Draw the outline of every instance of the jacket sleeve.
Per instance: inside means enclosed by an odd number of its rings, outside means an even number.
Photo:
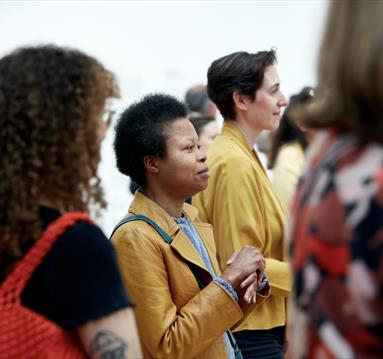
[[[261,193],[262,189],[257,181],[257,174],[248,161],[241,158],[230,161],[226,161],[225,166],[219,169],[219,175],[214,176],[216,181],[208,184],[214,187],[214,191],[199,193],[193,201],[201,214],[200,219],[205,220],[213,225],[219,263],[223,271],[226,266],[226,261],[233,253],[246,245],[252,245],[264,254],[266,245],[266,233],[265,222],[266,214]],[[272,294],[277,295],[288,296],[292,285],[289,263],[266,257],[266,270]]]
[[[242,318],[242,311],[238,305],[225,290],[212,281],[205,289],[196,293],[194,297],[181,308],[177,308],[173,301],[169,286],[169,281],[162,250],[172,250],[161,240],[156,240],[155,235],[142,228],[130,226],[129,230],[122,229],[117,232],[112,240],[116,250],[124,281],[135,305],[135,313],[141,340],[154,358],[193,358],[208,347],[215,340],[222,336],[225,331]]]

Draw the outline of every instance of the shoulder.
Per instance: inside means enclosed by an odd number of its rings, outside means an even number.
[[[273,183],[279,180],[283,181],[280,183],[285,183],[286,179],[284,177],[286,173],[293,174],[298,179],[302,172],[305,162],[305,157],[304,152],[302,148],[299,144],[287,144],[282,146],[277,156],[273,169],[274,170]]]
[[[231,138],[230,136],[221,134],[222,135],[218,135],[213,143],[209,148],[208,153],[208,157],[211,156],[215,157],[217,156],[226,158],[237,157],[237,156],[241,157],[242,153],[241,147],[235,138]]]
[[[216,146],[212,145],[207,154],[207,161],[210,169],[216,171],[226,171],[230,174],[235,168],[237,172],[245,173],[249,171],[254,171],[256,165],[256,161],[252,158],[235,142],[230,142],[226,144],[221,146],[219,142]]]
[[[161,247],[167,246],[162,238],[151,225],[143,221],[138,220],[130,222],[124,224],[115,231],[111,238],[111,241],[117,252],[124,252],[124,253],[142,250],[149,251],[161,251]]]
[[[83,251],[89,253],[89,251],[95,252],[100,251],[107,250],[111,250],[112,246],[99,226],[98,225],[86,222],[80,221],[74,225],[66,230],[62,236],[58,240],[56,244],[57,248],[61,250],[65,250],[72,251],[70,250]]]
[[[351,148],[343,153],[341,157],[336,162],[332,174],[333,180],[341,201],[345,204],[349,205],[359,203],[368,199],[372,200],[376,200],[382,195],[383,189],[383,145],[375,144],[371,144],[360,148],[356,147]]]
[[[290,161],[303,161],[304,159],[304,152],[301,146],[296,142],[292,143],[289,143],[282,146],[278,154],[277,158],[277,162],[282,160],[285,161],[285,160]]]
[[[304,176],[299,186],[296,205],[304,206],[305,208],[320,209],[317,222],[323,222],[321,228],[335,231],[346,226],[348,230],[357,229],[364,225],[372,226],[369,221],[373,220],[377,226],[381,220],[376,221],[373,219],[379,217],[378,213],[383,212],[383,207],[381,199],[383,195],[383,146],[379,144],[362,145],[350,136],[339,136],[315,159]]]

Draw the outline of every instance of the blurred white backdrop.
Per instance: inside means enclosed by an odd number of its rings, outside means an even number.
[[[303,86],[316,84],[316,61],[328,0],[232,1],[54,1],[4,1],[0,2],[0,57],[20,46],[50,43],[78,48],[96,57],[107,67],[117,74],[123,97],[116,104],[119,111],[148,92],[165,92],[182,99],[187,88],[197,83],[206,83],[206,70],[214,59],[239,50],[254,52],[277,47],[278,66],[284,92],[287,97],[300,90]],[[113,130],[109,130],[103,145],[100,171],[109,205],[100,223],[108,235],[115,224],[127,211],[131,198],[128,188],[128,180],[116,170],[112,148]]]

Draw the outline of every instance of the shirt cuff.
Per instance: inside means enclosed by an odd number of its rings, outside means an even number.
[[[231,284],[228,282],[219,277],[217,277],[214,279],[214,283],[215,282],[220,286],[237,302],[238,302],[238,296],[236,292],[233,288]]]
[[[267,273],[263,273],[263,275],[261,283],[257,288],[257,292],[261,292],[264,288],[268,282],[268,280],[266,274]]]

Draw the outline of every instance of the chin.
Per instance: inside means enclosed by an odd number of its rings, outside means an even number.
[[[271,125],[269,129],[267,130],[273,131],[277,129],[278,129],[278,128],[280,124],[280,120],[278,120],[278,121]]]
[[[194,189],[193,193],[192,193],[187,197],[192,197],[200,192],[201,192],[206,189],[208,184],[206,180],[206,183],[202,184],[195,188]]]

